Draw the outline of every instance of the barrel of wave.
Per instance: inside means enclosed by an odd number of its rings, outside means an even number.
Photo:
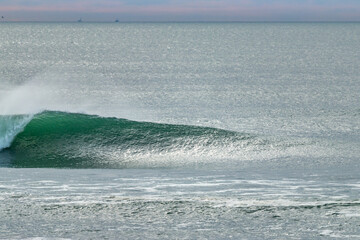
[[[4,149],[9,147],[16,136],[18,134],[23,131],[24,127],[30,122],[33,117],[33,115],[0,115],[0,151]]]

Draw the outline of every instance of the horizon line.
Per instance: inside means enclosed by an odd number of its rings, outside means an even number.
[[[115,21],[118,19],[112,20],[95,21],[89,20],[81,20],[81,23],[77,20],[63,20],[59,21],[55,20],[29,20],[31,21],[23,20],[8,20],[2,19],[4,20],[0,20],[0,23],[76,23],[80,24],[85,23],[360,23],[360,20],[335,20],[337,21],[331,20],[182,20],[178,21],[166,20],[131,20],[127,21],[121,20]]]

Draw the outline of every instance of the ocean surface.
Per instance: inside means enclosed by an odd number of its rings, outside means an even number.
[[[259,239],[360,239],[360,23],[0,23],[0,239]]]

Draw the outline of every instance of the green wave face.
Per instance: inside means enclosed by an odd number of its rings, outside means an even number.
[[[137,166],[141,158],[142,166],[151,166],[152,158],[164,156],[166,161],[171,161],[171,156],[188,155],[196,154],[210,157],[213,148],[220,150],[235,142],[247,142],[254,138],[250,135],[212,128],[181,125],[174,125],[132,121],[124,119],[106,118],[82,114],[59,112],[44,112],[35,116],[14,139],[10,147],[1,152],[6,155],[11,166],[18,167],[50,167],[73,168],[119,168]]]

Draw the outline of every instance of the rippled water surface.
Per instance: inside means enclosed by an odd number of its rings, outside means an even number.
[[[353,23],[109,23],[0,23],[0,239],[273,239],[360,239],[360,147],[360,51],[360,24]]]

